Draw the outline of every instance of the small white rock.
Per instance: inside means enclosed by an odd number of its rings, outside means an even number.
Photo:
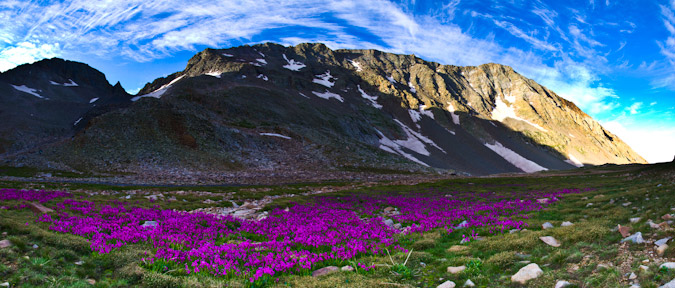
[[[451,266],[447,267],[447,272],[452,274],[456,274],[461,272],[465,270],[466,268],[467,267],[463,265],[461,266],[457,266],[455,267]]]
[[[639,244],[644,243],[644,240],[642,236],[641,232],[636,232],[636,233],[621,240],[621,242],[628,242],[628,241]]]
[[[639,217],[634,217],[636,218],[631,218],[629,219],[631,223],[636,223],[640,221],[642,219]]]
[[[457,285],[453,282],[451,281],[447,281],[437,286],[437,288],[453,288]]]
[[[637,275],[636,274],[632,272],[629,276],[629,279],[632,280],[636,279],[637,277]]]
[[[543,236],[545,237],[540,237],[540,240],[547,244],[548,245],[554,247],[560,247],[561,245],[561,244],[558,240],[551,236]]]
[[[556,283],[555,288],[561,288],[566,287],[572,285],[570,282],[561,280],[560,281],[556,281],[558,282]]]
[[[475,287],[475,284],[469,279],[464,283],[463,287]]]
[[[660,265],[660,269],[664,268],[664,267],[668,269],[675,269],[675,262],[667,262]]]
[[[572,222],[566,221],[562,223],[561,226],[562,227],[573,226],[574,224]]]
[[[542,224],[542,228],[545,229],[553,228],[554,226],[549,222],[545,222],[547,223]]]
[[[522,268],[515,274],[511,277],[511,281],[514,282],[518,283],[523,284],[523,285],[527,283],[527,281],[537,278],[542,275],[543,275],[543,271],[536,263],[532,263]]]
[[[640,270],[644,271],[648,271],[649,269],[649,267],[644,265],[640,265],[639,268]]]

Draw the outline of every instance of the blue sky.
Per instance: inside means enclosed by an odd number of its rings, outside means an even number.
[[[305,42],[322,42],[333,48],[373,48],[396,53],[414,54],[424,59],[452,65],[476,65],[493,62],[509,65],[522,74],[546,86],[577,105],[626,142],[650,162],[671,161],[675,153],[675,13],[675,1],[599,0],[572,1],[464,0],[429,1],[343,0],[285,0],[191,1],[169,0],[92,1],[88,0],[50,1],[0,0],[0,19],[12,19],[0,25],[0,72],[44,58],[57,57],[84,62],[104,72],[112,83],[119,81],[130,93],[135,93],[147,82],[183,69],[191,56],[207,47],[220,48],[271,41],[289,45]]]

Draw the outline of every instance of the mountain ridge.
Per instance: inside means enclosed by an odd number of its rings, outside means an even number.
[[[254,169],[272,171],[280,169],[309,170],[318,165],[328,170],[349,166],[361,166],[413,170],[431,167],[479,175],[522,171],[531,172],[547,169],[569,169],[582,164],[627,163],[645,163],[644,159],[571,102],[516,72],[511,67],[493,63],[462,67],[425,61],[413,55],[401,55],[372,50],[332,50],[322,44],[306,43],[288,47],[270,43],[221,49],[208,48],[194,55],[183,70],[148,83],[130,100],[130,104],[94,117],[83,131],[75,135],[72,141],[49,152],[47,158],[71,167],[75,162],[107,169],[131,171],[135,169],[165,170],[173,165],[199,170],[219,169],[239,171]],[[198,159],[211,159],[218,164],[203,164]],[[107,148],[96,147],[95,143],[106,143]],[[159,143],[154,152],[149,146]],[[127,123],[128,118],[136,119],[135,123]]]

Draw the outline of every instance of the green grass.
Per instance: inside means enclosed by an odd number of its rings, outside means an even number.
[[[389,256],[364,256],[352,261],[375,264],[378,268],[370,271],[342,272],[319,278],[309,276],[310,271],[267,279],[254,285],[273,287],[435,287],[448,279],[461,286],[469,278],[479,287],[519,287],[511,283],[510,277],[529,262],[536,263],[544,270],[544,275],[528,283],[528,287],[553,287],[558,280],[568,280],[578,287],[629,287],[619,266],[627,252],[641,261],[648,246],[635,244],[623,248],[619,245],[620,235],[612,229],[618,224],[633,226],[633,231],[642,231],[644,237],[656,239],[675,235],[672,231],[656,231],[647,226],[647,218],[659,223],[662,215],[673,212],[674,183],[662,177],[664,167],[658,166],[604,166],[577,170],[563,176],[459,178],[409,186],[383,183],[373,187],[342,190],[327,195],[335,196],[386,191],[391,195],[411,193],[431,188],[479,193],[489,192],[504,193],[571,188],[595,188],[589,192],[568,195],[545,210],[528,214],[528,231],[489,236],[485,240],[468,242],[466,251],[448,252],[449,247],[460,244],[461,235],[436,231],[399,237],[399,244],[414,251],[409,255],[400,251]],[[0,238],[10,240],[14,246],[0,250],[0,282],[8,281],[13,287],[90,287],[86,280],[94,279],[97,287],[253,287],[245,279],[212,277],[207,275],[184,275],[176,264],[168,263],[146,265],[140,260],[150,247],[143,243],[126,246],[109,254],[93,254],[85,238],[53,232],[47,226],[34,221],[36,216],[28,210],[0,210],[0,232],[7,232]],[[210,186],[176,187],[124,186],[66,183],[37,183],[2,181],[0,187],[66,190],[93,202],[120,201],[120,197],[132,195],[130,199],[121,199],[142,207],[158,206],[165,209],[192,210],[205,207],[226,207],[267,196],[293,194],[297,196],[276,199],[264,209],[283,208],[296,203],[305,203],[327,194],[304,196],[300,194],[328,187],[338,187],[354,184],[345,182],[310,183],[260,186]],[[675,278],[675,271],[659,270],[658,263],[649,262],[650,271],[639,273],[637,259],[630,269],[638,275],[641,287],[657,287]],[[538,239],[542,236],[553,236],[563,244],[558,248],[550,247]],[[176,201],[150,201],[142,196],[163,193],[165,199],[174,196]],[[468,269],[455,275],[447,273],[447,267],[465,265]],[[201,196],[194,193],[177,194],[177,190],[209,192]],[[675,256],[675,244],[665,254],[672,261]],[[609,269],[595,269],[599,263],[615,265]],[[550,221],[555,228],[542,230],[540,225]],[[11,170],[16,175],[29,175],[31,171]],[[559,227],[564,220],[575,224],[569,227]],[[641,217],[639,222],[630,224],[628,218]],[[349,260],[328,265],[350,265]],[[223,239],[224,243],[242,239]],[[206,199],[220,202],[205,204]],[[144,195],[130,194],[142,190]],[[626,207],[620,205],[627,202],[633,203]],[[486,231],[475,229],[483,236]],[[54,205],[55,200],[44,205]],[[2,205],[12,205],[11,200]]]

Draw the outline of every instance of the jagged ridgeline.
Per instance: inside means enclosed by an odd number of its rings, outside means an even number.
[[[202,171],[245,171],[249,170],[296,171],[373,168],[416,170],[438,168],[478,175],[508,172],[531,172],[549,169],[568,169],[586,164],[623,163],[642,163],[646,162],[623,142],[570,102],[505,65],[487,64],[476,67],[460,67],[425,61],[413,55],[400,55],[371,50],[332,50],[321,44],[300,44],[292,48],[268,43],[224,49],[206,49],[190,59],[185,69],[147,84],[135,97],[121,95],[124,105],[111,106],[96,113],[77,111],[68,116],[69,128],[60,142],[50,142],[38,159],[79,169],[120,170],[192,169]],[[14,98],[29,99],[36,109],[55,99],[52,94],[64,89],[79,88],[52,85],[45,81],[60,83],[81,82],[69,75],[27,76],[23,78],[6,77],[25,65],[1,75],[2,102],[11,104]],[[31,146],[5,134],[0,135],[4,155],[12,155],[12,161],[38,161],[34,153],[15,154]],[[84,98],[93,99],[103,92],[93,91]],[[39,89],[41,99],[25,89]],[[16,124],[12,131],[23,131],[23,126]]]

